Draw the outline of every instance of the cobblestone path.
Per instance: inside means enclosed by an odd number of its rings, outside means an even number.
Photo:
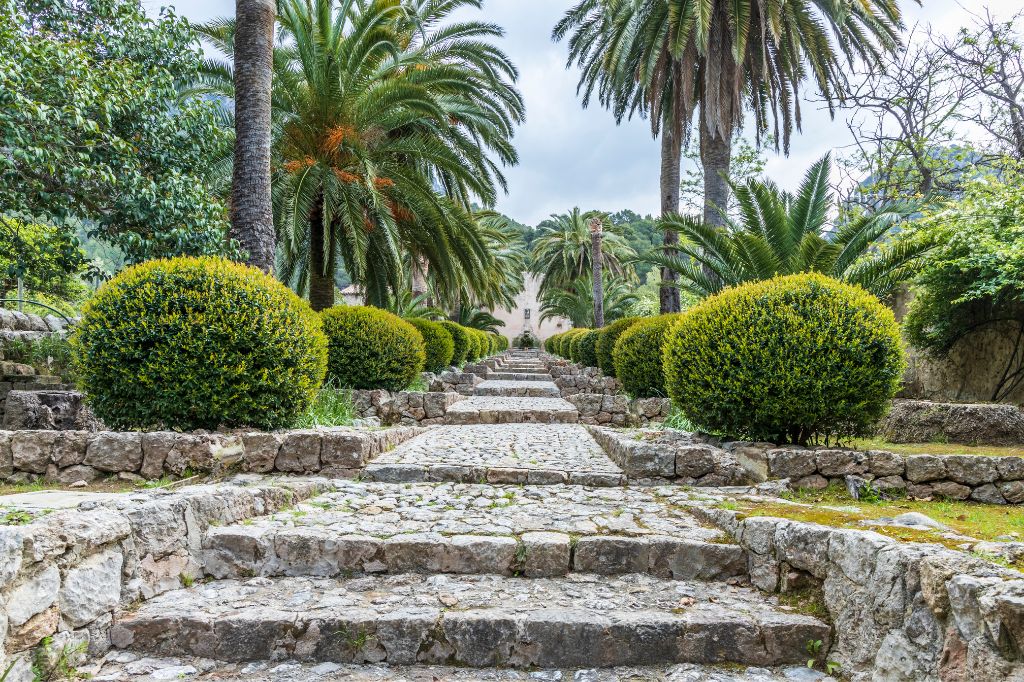
[[[222,680],[571,680],[578,682],[637,680],[763,682],[821,679],[805,667],[807,643],[830,638],[829,626],[749,587],[747,555],[721,532],[700,522],[691,509],[701,501],[682,487],[629,487],[622,473],[578,421],[576,408],[560,398],[543,361],[533,352],[507,352],[474,395],[449,409],[447,426],[435,427],[370,462],[359,481],[334,481],[333,490],[275,514],[205,531],[200,538],[207,582],[164,594],[121,616],[110,634],[116,651],[94,671],[100,680],[171,679],[179,675]]]

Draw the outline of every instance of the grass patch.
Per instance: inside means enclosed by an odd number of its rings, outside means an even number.
[[[664,426],[673,429],[690,432],[695,432],[698,430],[685,416],[680,410],[673,405],[670,414],[663,422]]]
[[[871,530],[900,541],[937,543],[958,550],[965,540],[943,537],[942,532],[917,530],[899,527],[864,525],[861,521],[897,516],[909,512],[919,512],[947,526],[955,533],[986,541],[993,541],[1002,536],[1014,536],[1017,541],[1024,540],[1024,507],[1005,505],[991,505],[969,502],[949,501],[885,500],[874,502],[854,501],[842,486],[834,484],[822,491],[803,490],[787,493],[785,498],[810,506],[730,500],[728,507],[739,512],[741,516],[779,517],[837,527]],[[1013,566],[1023,570],[1024,566]]]
[[[409,386],[406,390],[408,392],[429,392],[429,385],[422,375],[419,375]]]
[[[1024,457],[1024,445],[1016,446],[991,446],[933,442],[929,443],[908,443],[904,444],[892,443],[880,438],[853,439],[850,446],[862,450],[885,450],[904,455],[917,455],[921,454],[940,455],[970,455],[1000,457],[1005,456],[1019,456]]]
[[[826,606],[823,593],[820,588],[805,588],[777,594],[779,605],[802,614],[812,616],[827,621],[831,618]]]
[[[323,427],[349,426],[357,416],[350,391],[333,385],[323,385],[309,410],[295,423],[295,428],[304,429]]]

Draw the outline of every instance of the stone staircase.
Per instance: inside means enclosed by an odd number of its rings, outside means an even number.
[[[831,628],[820,620],[779,605],[776,599],[749,586],[747,554],[724,533],[704,524],[690,511],[694,502],[682,487],[626,487],[626,478],[558,397],[537,397],[544,380],[489,379],[477,387],[478,394],[457,404],[476,406],[371,461],[359,481],[333,481],[333,490],[277,513],[226,526],[210,527],[199,538],[207,581],[159,596],[120,616],[110,635],[113,646],[139,656],[196,657],[226,662],[296,661],[301,664],[448,666],[481,670],[458,679],[506,679],[484,669],[561,669],[694,664],[700,679],[718,679],[714,664],[771,666],[806,663],[808,644],[821,640],[827,652]],[[495,374],[540,374],[543,364],[535,353],[510,353]],[[405,671],[379,679],[411,679]]]

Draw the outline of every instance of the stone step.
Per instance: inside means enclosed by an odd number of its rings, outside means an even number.
[[[747,554],[718,530],[704,527],[685,508],[638,488],[586,488],[575,486],[508,486],[469,484],[388,484],[338,481],[338,489],[301,503],[294,508],[236,525],[209,528],[203,543],[204,572],[216,578],[299,576],[332,577],[384,573],[523,575],[527,577],[554,577],[575,573],[616,574],[643,573],[667,579],[745,582],[747,575]]]
[[[477,682],[485,681],[530,682],[563,680],[567,682],[747,682],[824,682],[827,678],[808,669],[804,663],[775,668],[689,664],[620,667],[601,669],[590,668],[544,669],[532,671],[488,668],[459,668],[448,666],[395,666],[380,664],[299,663],[295,661],[217,662],[197,657],[140,657],[128,652],[119,652],[95,666],[79,666],[79,672],[90,671],[97,680],[132,680],[136,682],[157,682],[186,678],[202,673],[201,679],[228,682]]]
[[[445,417],[446,423],[456,425],[479,424],[528,423],[536,424],[553,423],[577,423],[579,418],[578,410],[570,403],[560,398],[522,398],[474,396],[448,407]]]
[[[493,576],[426,576],[412,574],[341,579],[291,578],[216,581],[162,594],[133,611],[121,614],[109,633],[113,647],[157,656],[195,656],[224,661],[260,661],[292,659],[302,662],[440,664],[468,667],[603,667],[676,663],[774,665],[807,660],[807,642],[822,640],[822,650],[828,651],[829,626],[814,618],[781,609],[774,600],[748,588],[726,588],[720,585],[663,580],[645,575],[613,577],[582,574],[561,578],[534,579]]]
[[[488,372],[487,380],[522,381],[534,381],[549,382],[553,380],[550,374],[537,374],[519,373],[500,371]]]
[[[395,483],[433,481],[509,484],[566,484],[598,486],[617,486],[625,484],[625,475],[583,426],[564,424],[489,424],[437,427],[381,455],[368,464],[362,472],[362,479]]]
[[[551,381],[525,381],[503,380],[486,380],[474,387],[474,394],[480,396],[532,397],[549,397],[560,398],[560,392],[557,386]]]

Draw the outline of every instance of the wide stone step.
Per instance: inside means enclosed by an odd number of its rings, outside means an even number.
[[[339,489],[304,502],[292,509],[237,525],[209,528],[203,544],[204,572],[217,578],[296,576],[334,577],[378,573],[412,573],[491,574],[548,577],[579,573],[619,574],[644,573],[668,579],[743,582],[747,575],[747,559],[744,551],[716,529],[705,528],[683,508],[642,489],[557,486],[501,486],[453,484],[394,484],[338,482]]]
[[[474,395],[485,396],[530,397],[560,397],[560,392],[557,386],[551,381],[525,381],[503,380],[486,380],[474,387]]]
[[[472,667],[601,667],[679,663],[729,663],[772,665],[805,660],[807,642],[822,640],[822,650],[828,650],[829,627],[817,619],[782,610],[772,600],[751,589],[680,581],[666,581],[646,575],[608,576],[576,575],[563,578],[535,579],[494,576],[440,576],[402,575],[340,579],[290,578],[217,581],[167,593],[145,603],[136,611],[122,614],[110,632],[113,647],[159,656],[196,656],[225,661],[296,660],[304,662],[438,664]]]
[[[479,424],[528,423],[540,424],[547,423],[577,423],[579,418],[578,410],[570,403],[560,398],[521,398],[474,396],[450,406],[445,416],[446,423],[458,425]]]
[[[488,373],[487,380],[522,381],[528,381],[551,382],[552,378],[550,374],[544,373],[523,373],[503,371],[499,370]]]
[[[361,474],[364,480],[398,483],[422,481],[511,484],[567,484],[594,486],[621,486],[627,480],[619,466],[613,462],[584,426],[564,424],[488,424],[437,427],[381,455],[367,465]]]

